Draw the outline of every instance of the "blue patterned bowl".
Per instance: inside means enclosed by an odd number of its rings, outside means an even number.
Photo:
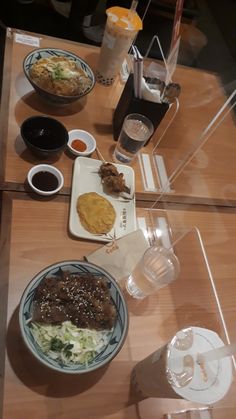
[[[24,74],[35,90],[39,95],[45,99],[53,104],[58,105],[65,105],[74,102],[79,99],[83,96],[87,95],[93,88],[95,83],[95,77],[93,72],[89,66],[86,62],[76,55],[70,52],[63,50],[55,48],[43,48],[34,50],[27,55],[24,60],[23,65]],[[53,56],[62,56],[67,58],[76,62],[77,66],[83,70],[86,74],[89,80],[89,85],[87,89],[82,93],[78,95],[69,96],[59,95],[51,93],[44,89],[38,86],[32,79],[30,75],[30,69],[33,64],[42,58],[49,58]]]
[[[108,273],[101,268],[93,264],[83,261],[65,261],[56,263],[44,269],[34,277],[26,288],[21,299],[19,311],[19,321],[22,336],[26,345],[33,355],[42,363],[51,369],[66,373],[75,374],[80,374],[89,372],[104,366],[108,363],[118,354],[124,343],[128,330],[128,312],[126,303],[122,293],[114,278]],[[50,358],[44,353],[34,339],[29,324],[29,320],[32,316],[32,311],[33,299],[35,291],[38,286],[43,279],[48,276],[54,276],[60,278],[62,271],[73,273],[90,273],[96,277],[102,275],[106,279],[112,299],[117,311],[117,315],[114,327],[109,339],[107,346],[90,361],[88,365],[76,364],[64,365],[58,361]]]

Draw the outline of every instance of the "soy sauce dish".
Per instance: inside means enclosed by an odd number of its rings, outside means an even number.
[[[64,184],[64,178],[61,172],[55,167],[51,165],[45,164],[41,164],[32,167],[29,171],[27,177],[28,182],[32,190],[38,194],[45,196],[49,196],[55,194],[60,191]]]

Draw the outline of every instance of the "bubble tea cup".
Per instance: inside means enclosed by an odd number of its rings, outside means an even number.
[[[96,74],[97,81],[105,85],[111,85],[117,75],[124,60],[125,56],[128,52],[139,30],[142,30],[142,22],[136,12],[125,8],[115,6],[106,10],[107,20],[99,57]]]
[[[202,404],[212,405],[225,397],[231,385],[233,376],[232,361],[230,357],[227,357],[203,363],[198,363],[198,355],[207,351],[223,346],[224,344],[222,340],[216,332],[209,329],[194,326],[181,330],[165,345],[138,363],[134,368],[132,372],[131,379],[133,390],[142,398],[150,397],[167,398],[179,398]]]

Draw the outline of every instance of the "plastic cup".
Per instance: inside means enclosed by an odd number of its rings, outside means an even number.
[[[126,280],[126,288],[129,294],[135,298],[142,299],[174,281],[177,277],[180,271],[180,267],[178,259],[172,250],[159,246],[152,246],[146,250],[142,258],[136,266],[133,271]]]
[[[120,162],[125,164],[129,164],[137,155],[139,151],[146,143],[150,138],[154,132],[154,128],[152,122],[148,118],[143,115],[134,113],[136,114],[130,114],[125,117],[123,124],[117,143],[116,147],[114,151],[113,158],[115,161]]]
[[[142,22],[141,20],[135,11],[130,12],[130,10],[125,8],[115,6],[107,9],[107,20],[103,39],[100,51],[100,54],[96,73],[97,81],[105,85],[111,85],[117,75],[124,60],[125,56],[132,44],[139,30],[142,29]]]
[[[200,365],[197,361],[198,354],[224,345],[223,341],[216,332],[208,329],[197,327],[191,327],[180,331],[174,336],[170,342],[137,364],[134,368],[132,374],[132,384],[135,390],[143,397],[180,398],[193,402],[210,405],[215,403],[222,399],[227,393],[232,383],[232,364],[231,357],[227,357],[217,360],[208,362],[204,365]]]

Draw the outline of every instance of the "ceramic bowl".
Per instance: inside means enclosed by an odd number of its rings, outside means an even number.
[[[116,356],[123,346],[128,330],[128,311],[126,303],[121,290],[113,277],[103,269],[93,264],[84,261],[72,260],[56,263],[44,269],[35,276],[28,285],[23,293],[20,303],[19,312],[19,321],[21,333],[24,341],[30,351],[38,361],[51,369],[70,374],[83,374],[97,369],[106,365]],[[107,345],[86,365],[80,364],[76,364],[64,365],[56,360],[49,358],[41,349],[34,339],[31,332],[30,321],[32,317],[33,301],[36,288],[45,277],[50,277],[54,276],[60,280],[63,271],[79,274],[89,273],[95,277],[103,275],[109,287],[111,296],[117,312],[116,320]]]
[[[67,145],[70,152],[76,156],[84,156],[84,157],[88,156],[94,152],[96,148],[96,141],[94,137],[88,132],[83,130],[78,129],[74,129],[74,130],[69,131],[69,137]],[[83,143],[85,144],[86,148],[84,151],[77,149],[76,150],[73,146],[73,141],[76,141],[74,140],[79,140]]]
[[[64,184],[64,178],[61,172],[55,167],[51,165],[44,164],[40,164],[32,167],[29,171],[27,175],[27,179],[30,186],[33,191],[40,195],[45,196],[49,196],[58,193]]]
[[[43,98],[55,105],[67,105],[71,103],[76,101],[82,97],[90,93],[94,86],[95,82],[95,77],[93,72],[88,64],[82,59],[78,56],[71,52],[55,48],[43,48],[34,50],[27,55],[24,60],[23,65],[23,70],[26,77],[33,87],[38,94]],[[87,76],[89,83],[88,87],[78,95],[69,96],[54,94],[38,86],[32,79],[30,75],[30,69],[33,64],[37,61],[42,58],[49,58],[53,56],[57,57],[62,56],[67,58],[76,62],[77,66],[83,70]]]
[[[41,115],[37,115],[27,118],[22,124],[20,130],[21,136],[25,144],[30,151],[35,155],[40,158],[46,158],[50,157],[59,156],[66,147],[68,140],[69,136],[67,130],[62,123],[55,119],[47,116]]]

